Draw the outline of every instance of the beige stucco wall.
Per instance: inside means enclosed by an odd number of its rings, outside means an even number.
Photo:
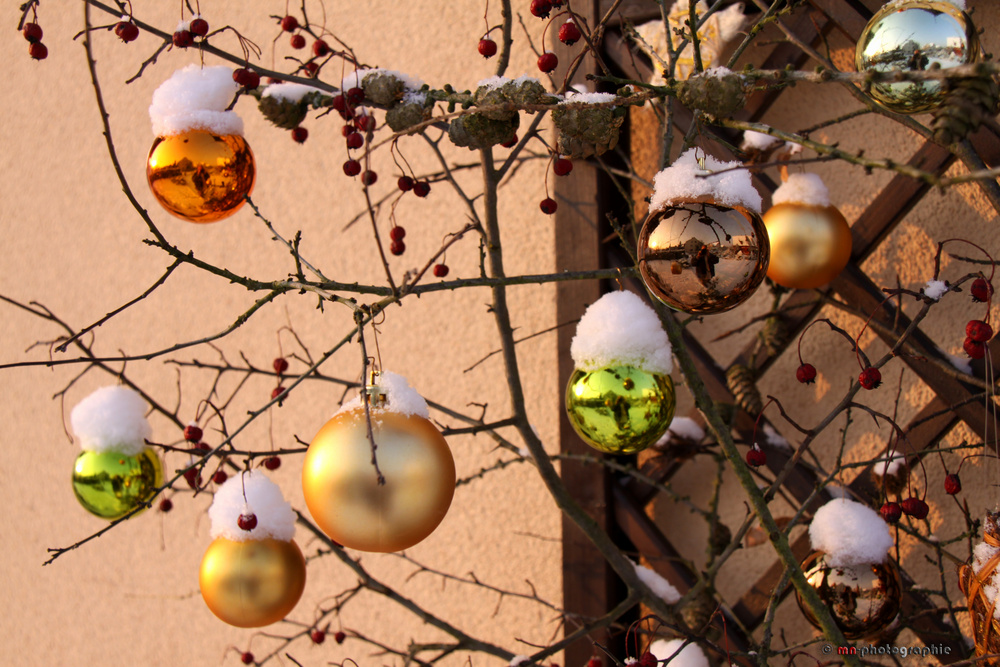
[[[177,494],[171,514],[150,511],[45,568],[46,548],[69,545],[104,526],[77,506],[68,480],[78,449],[63,432],[63,415],[91,390],[114,379],[94,370],[69,389],[64,407],[51,397],[74,379],[79,367],[4,370],[0,506],[7,508],[0,558],[0,633],[5,637],[2,662],[9,664],[180,665],[239,663],[233,646],[265,656],[277,643],[216,621],[198,596],[197,569],[208,542],[207,495]],[[6,13],[7,36],[0,47],[9,72],[0,126],[0,223],[5,241],[0,268],[0,293],[23,302],[38,301],[78,329],[145,290],[170,263],[165,254],[141,243],[150,234],[126,201],[108,159],[81,43],[72,39],[83,25],[82,4],[44,3],[39,14],[50,56],[43,62],[30,61],[11,6]],[[372,283],[385,281],[366,220],[345,230],[346,221],[364,210],[360,187],[340,171],[346,156],[339,118],[309,119],[310,139],[302,146],[262,120],[250,99],[238,104],[259,168],[254,200],[285,237],[303,233],[302,253],[332,278]],[[529,593],[528,578],[543,598],[560,603],[559,517],[529,465],[519,464],[458,489],[451,512],[431,538],[408,552],[426,565]],[[145,186],[144,162],[152,137],[146,112],[153,89],[176,68],[198,60],[195,51],[164,53],[137,83],[124,84],[156,46],[148,34],[128,46],[103,31],[95,39],[98,64],[119,157],[135,194],[171,243],[243,275],[279,280],[295,269],[287,253],[247,209],[218,224],[196,227],[159,210]],[[463,372],[499,345],[485,288],[414,297],[388,311],[378,340],[385,368],[404,374],[425,397],[477,417],[473,402],[488,404],[487,420],[510,414],[500,357]],[[440,88],[445,82],[464,90],[494,71],[474,50],[483,28],[483,3],[386,2],[326,3],[327,26],[368,64],[408,72]],[[251,305],[257,296],[185,266],[149,299],[99,329],[93,349],[99,354],[140,353],[219,332]],[[553,613],[540,607],[505,600],[495,615],[496,596],[427,574],[405,581],[414,568],[393,556],[369,555],[364,566],[431,612],[517,654],[530,652],[519,640],[544,643],[558,630]],[[291,324],[315,356],[352,331],[351,311],[336,305],[317,312],[314,297],[289,295],[262,311],[219,345],[234,363],[242,353],[257,366],[269,367],[281,343],[288,354],[296,345],[281,328]],[[528,164],[503,191],[502,226],[509,274],[547,272],[553,268],[552,220],[537,212],[543,190],[541,165]],[[464,205],[441,183],[426,200],[406,196],[395,214],[408,233],[406,254],[389,262],[398,281],[405,270],[423,265],[447,235],[466,224]],[[245,448],[294,447],[294,435],[307,441],[335,410],[342,390],[314,383],[253,424],[237,440]],[[338,624],[398,648],[446,638],[390,601],[365,593],[346,606]],[[531,417],[544,441],[555,448],[557,390],[552,335],[519,345]],[[180,403],[181,419],[190,419],[213,378],[157,360],[127,364],[127,373],[168,407]],[[214,29],[226,21],[262,46],[267,66],[278,29],[268,15],[283,12],[283,3],[208,2],[201,9]],[[1,362],[47,358],[46,348],[25,349],[64,332],[12,306],[0,306]],[[316,608],[357,583],[347,569],[328,558],[310,563],[306,592],[291,618],[308,625]],[[554,325],[554,288],[520,287],[510,290],[514,325],[527,334]],[[320,648],[298,641],[289,652],[304,665],[394,662],[356,640],[338,646],[330,640]],[[501,458],[489,437],[451,437],[461,478]],[[250,381],[227,412],[230,428],[270,397],[273,380],[258,377]],[[471,235],[447,251],[452,277],[478,275],[479,244]],[[289,458],[274,476],[295,508],[303,508],[298,459]],[[178,20],[176,3],[145,3],[135,9],[143,20],[171,31]],[[323,368],[330,375],[354,380],[360,372],[359,348],[351,344]],[[425,142],[411,137],[399,146],[418,173],[438,169]],[[398,173],[384,149],[373,162],[380,176],[376,194],[393,191]],[[181,434],[164,419],[153,416],[154,440],[175,443]],[[511,66],[512,75],[534,70],[534,57],[522,48]],[[178,356],[216,362],[219,353],[201,346]],[[476,161],[476,155],[442,145],[451,160]],[[462,184],[475,193],[478,169],[460,174]],[[298,542],[308,554],[319,546],[299,529]],[[166,468],[174,471],[186,457],[169,455]],[[275,67],[290,50],[281,36]],[[221,382],[223,396],[235,389],[235,377]],[[295,626],[272,626],[267,633],[298,632]],[[107,15],[94,11],[94,24],[107,25]],[[224,36],[217,43],[235,50],[234,39]],[[499,22],[499,7],[490,7],[490,22]],[[463,425],[438,413],[442,424]],[[473,664],[497,663],[477,656]]]

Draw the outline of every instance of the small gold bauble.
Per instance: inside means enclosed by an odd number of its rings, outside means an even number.
[[[160,204],[171,214],[191,222],[208,223],[223,219],[235,213],[243,204],[246,196],[252,192],[255,180],[255,162],[253,154],[244,138],[239,135],[218,135],[202,130],[190,130],[184,133],[157,138],[152,145],[147,160],[147,178],[151,191]]]
[[[295,607],[304,589],[306,576],[305,560],[296,542],[270,539],[235,541],[220,536],[211,543],[202,560],[199,575],[199,584],[202,597],[213,614],[226,623],[238,627],[260,627],[280,621]]]
[[[380,485],[372,461],[372,454],[363,407],[338,414],[324,425],[313,439],[306,454],[302,477],[304,497],[313,519],[326,534],[343,546],[365,551],[389,552],[407,549],[430,535],[446,515],[453,497],[456,479],[455,465],[450,449],[439,431],[425,418],[383,410],[372,410],[371,419],[378,466],[386,481]]]
[[[827,284],[841,272],[851,258],[852,240],[850,228],[844,217],[835,206],[815,206],[792,202],[775,204],[764,214],[763,219],[767,229],[771,252],[767,276],[776,283],[789,288],[810,289]]]
[[[874,635],[887,627],[895,618],[900,608],[902,597],[902,586],[897,566],[890,560],[881,563],[838,568],[829,566],[826,562],[826,553],[816,551],[809,555],[801,564],[806,579],[829,609],[836,624],[849,641]],[[796,591],[796,596],[799,606],[807,620],[816,627],[821,626]]]
[[[75,495],[82,506],[88,511],[98,517],[110,520],[118,519],[149,501],[158,487],[163,484],[162,466],[158,456],[151,448],[146,447],[136,455],[128,455],[112,451],[97,452],[93,451],[82,451],[75,461],[72,482]]]
[[[718,205],[708,197],[671,205],[652,213],[644,223],[638,242],[638,264],[645,285],[655,297],[671,308],[694,314],[708,314],[726,311],[738,305],[750,297],[766,276],[770,252],[766,229],[759,214],[741,206],[729,207]]]
[[[569,380],[566,392],[566,408],[570,423],[585,442],[599,451],[614,454],[633,454],[654,444],[666,431],[672,421],[676,405],[674,387],[670,375],[650,372],[628,365],[603,368],[588,372],[577,369]]]
[[[882,72],[895,70],[914,71],[927,70],[937,66],[946,69],[977,62],[980,56],[978,33],[969,15],[947,0],[911,0],[900,3],[889,3],[874,15],[862,33],[857,43],[855,59],[858,71]],[[941,105],[945,99],[940,81],[923,81],[892,81],[872,83],[870,93],[873,99],[887,109],[899,113],[910,114],[928,111]]]

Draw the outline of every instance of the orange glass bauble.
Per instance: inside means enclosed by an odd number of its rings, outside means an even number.
[[[182,133],[157,138],[152,145],[147,160],[147,178],[151,191],[158,201],[169,213],[186,220],[198,223],[209,223],[228,217],[238,210],[252,191],[255,180],[255,162],[253,154],[245,139],[239,135],[219,135],[203,130],[190,130]]]
[[[716,204],[711,197],[706,196],[673,204],[651,213],[643,225],[638,244],[638,264],[643,281],[651,293],[669,307],[692,314],[709,314],[728,310],[749,299],[766,275],[770,253],[767,232],[759,214],[741,206],[728,207]]]
[[[850,228],[846,220],[836,207],[809,205],[796,202],[786,202],[772,206],[763,216],[769,238],[771,253],[767,276],[776,283],[785,287],[801,289],[811,289],[827,284],[840,273],[850,260],[852,248],[852,240]]]
[[[218,536],[210,545],[203,558],[200,569],[199,584],[203,598],[210,610],[222,621],[237,627],[261,627],[282,620],[296,605],[304,589],[306,574],[304,557],[295,542],[272,539],[253,539],[239,542]]]
[[[372,410],[371,422],[378,466],[384,477],[384,484],[380,484],[374,467],[364,408],[355,408],[338,414],[325,424],[313,439],[306,454],[302,476],[305,501],[316,524],[334,540],[343,546],[365,551],[388,552],[403,550],[423,540],[440,524],[450,507],[456,482],[455,464],[450,450],[443,437],[430,421],[422,417],[383,410]]]

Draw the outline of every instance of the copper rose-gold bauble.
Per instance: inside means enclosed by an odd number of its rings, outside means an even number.
[[[763,216],[770,244],[771,253],[767,276],[776,283],[785,287],[801,289],[811,289],[827,284],[841,272],[851,258],[852,240],[850,228],[846,220],[836,207],[808,205],[797,202],[784,202],[771,207]]]
[[[304,557],[295,542],[272,539],[257,539],[237,541],[218,536],[211,544],[202,559],[199,577],[200,591],[209,609],[221,620],[236,627],[260,627],[280,621],[295,607],[304,589],[306,574]]]
[[[897,617],[902,599],[902,586],[897,566],[890,560],[880,563],[841,567],[832,567],[826,563],[826,553],[815,551],[802,562],[801,566],[808,582],[829,609],[836,624],[848,640],[873,636],[888,626]],[[797,592],[796,597],[801,610],[808,621],[819,629],[820,625]]]
[[[384,484],[380,484],[372,459],[372,452],[364,409],[360,407],[337,414],[321,428],[310,444],[304,463],[302,479],[305,501],[314,520],[324,532],[341,545],[363,551],[388,552],[403,550],[423,540],[437,527],[447,513],[453,496],[456,479],[455,464],[450,450],[443,437],[430,421],[422,417],[384,410],[372,410],[371,425],[375,441],[378,467],[384,477]]]
[[[711,196],[706,196],[683,202],[675,202],[651,214],[644,223],[638,242],[638,263],[643,281],[652,294],[669,307],[692,314],[708,314],[726,311],[748,300],[766,276],[770,253],[767,232],[759,214],[742,206],[729,207],[716,204]]]
[[[197,129],[157,138],[152,145],[147,160],[147,178],[151,191],[159,203],[170,213],[182,219],[197,223],[215,222],[233,214],[243,205],[246,196],[252,192],[255,180],[255,162],[253,154],[245,139],[238,134],[220,135]]]

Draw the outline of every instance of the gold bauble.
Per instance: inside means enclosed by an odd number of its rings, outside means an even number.
[[[836,207],[808,205],[795,202],[785,202],[773,206],[764,214],[763,219],[767,229],[771,252],[767,275],[771,280],[785,287],[801,289],[811,289],[827,284],[841,272],[851,258],[852,240],[850,228],[846,220]]]
[[[591,372],[576,370],[570,378],[566,392],[566,411],[573,428],[587,444],[600,451],[613,454],[633,454],[654,444],[666,431],[673,418],[676,405],[674,388],[671,377],[667,374],[649,372],[629,365],[605,367]]]
[[[671,308],[693,314],[706,314],[722,312],[737,306],[752,295],[766,275],[770,253],[766,228],[757,213],[741,206],[729,207],[716,204],[711,198],[705,197],[668,206],[651,214],[644,223],[638,242],[638,264],[645,285],[654,296]]]
[[[295,542],[271,539],[235,541],[219,536],[211,544],[202,559],[199,576],[199,585],[203,599],[213,614],[226,623],[241,628],[266,626],[281,620],[295,607],[304,589],[306,576],[304,557]]]
[[[895,619],[900,608],[902,596],[902,586],[897,566],[889,559],[883,563],[844,567],[831,567],[826,562],[826,553],[816,551],[809,555],[801,564],[806,579],[830,611],[836,624],[849,641],[874,635],[887,627]],[[797,602],[807,620],[816,627],[821,626],[796,591]]]
[[[859,38],[856,48],[855,60],[858,71],[884,72],[894,70],[915,71],[932,69],[936,66],[946,69],[977,62],[980,56],[980,47],[977,31],[969,15],[947,0],[910,0],[905,2],[886,5],[872,17]],[[899,113],[910,114],[928,111],[942,105],[945,96],[940,81],[891,81],[871,84],[871,97],[886,109]]]
[[[134,456],[112,451],[97,452],[84,450],[76,459],[72,477],[73,490],[80,504],[88,511],[98,517],[110,520],[118,519],[148,502],[163,483],[162,465],[158,456],[151,448],[146,447]]]
[[[235,213],[243,204],[246,196],[252,192],[255,180],[255,162],[253,154],[244,138],[239,135],[218,135],[202,130],[190,130],[179,134],[156,138],[147,157],[147,178],[151,191],[161,205],[170,213],[185,220],[198,223],[208,223],[223,219]]]
[[[305,501],[315,522],[327,535],[343,546],[365,551],[388,552],[403,550],[421,541],[432,533],[447,513],[453,497],[456,480],[455,464],[450,450],[441,433],[425,418],[383,410],[372,410],[371,425],[375,442],[378,467],[384,477],[384,485],[378,483],[363,407],[337,414],[322,427],[313,439],[306,454],[302,476]]]

